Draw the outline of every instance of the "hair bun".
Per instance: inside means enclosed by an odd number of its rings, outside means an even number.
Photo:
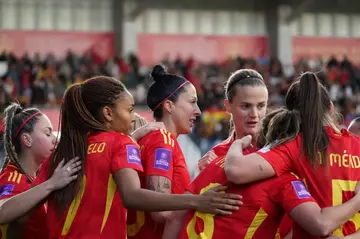
[[[151,75],[155,82],[157,80],[159,76],[167,75],[166,74],[165,68],[161,65],[156,65],[153,69],[151,73]]]
[[[20,113],[24,110],[23,109],[20,104],[16,103],[12,103],[12,107],[14,108],[15,115]]]

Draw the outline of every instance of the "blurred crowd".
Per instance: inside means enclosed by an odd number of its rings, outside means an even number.
[[[345,125],[360,113],[360,72],[346,57],[339,59],[332,57],[326,61],[320,58],[316,59],[301,59],[291,66],[285,66],[277,59],[270,59],[265,56],[251,59],[247,59],[240,57],[229,59],[225,62],[204,64],[198,62],[193,58],[183,59],[179,57],[171,60],[166,55],[162,62],[167,68],[169,72],[182,75],[194,84],[197,89],[200,107],[203,113],[197,122],[194,131],[191,136],[200,147],[203,152],[207,151],[211,146],[227,137],[229,133],[229,115],[223,111],[224,83],[232,72],[241,68],[249,68],[258,70],[263,76],[269,90],[269,107],[277,107],[282,105],[286,91],[291,83],[301,72],[309,71],[318,71],[320,77],[329,90],[333,101],[344,118]],[[63,59],[58,59],[51,53],[45,56],[38,54],[32,56],[26,54],[19,58],[8,52],[3,52],[0,56],[0,104],[2,113],[6,103],[15,98],[25,106],[56,107],[61,103],[62,96],[67,87],[73,83],[77,83],[96,75],[105,75],[115,77],[123,82],[133,94],[138,105],[146,105],[146,90],[151,83],[149,77],[149,69],[141,64],[136,55],[131,54],[126,57],[116,57],[112,59],[104,60],[91,53],[86,53],[81,56],[69,51]]]

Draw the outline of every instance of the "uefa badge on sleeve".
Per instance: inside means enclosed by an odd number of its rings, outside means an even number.
[[[155,155],[154,168],[168,171],[170,169],[170,165],[171,155],[172,154],[171,150],[164,148],[158,148],[157,150],[156,148]]]
[[[135,145],[126,145],[127,155],[127,157],[128,163],[133,164],[135,164],[142,165],[140,157],[139,147],[138,149]]]
[[[294,189],[299,199],[310,198],[311,198],[311,194],[308,191],[305,185],[302,181],[293,181],[291,182]]]

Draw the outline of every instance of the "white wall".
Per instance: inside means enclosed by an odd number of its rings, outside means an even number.
[[[65,30],[88,31],[112,31],[112,0],[0,0],[0,29],[33,30]],[[190,10],[151,9],[145,11],[135,20],[134,24],[135,32],[142,33],[193,34],[195,33],[223,35],[265,35],[265,21],[264,14],[257,12],[233,11],[214,10],[212,11]],[[360,15],[350,15],[326,13],[304,13],[295,21],[291,25],[292,32],[293,36],[314,36],[337,37],[360,37]],[[126,2],[125,10],[134,7],[133,2]]]
[[[265,22],[264,14],[258,12],[228,11],[215,10],[213,11],[189,10],[148,9],[136,19],[136,28],[139,33],[164,33],[193,34],[197,33],[202,34],[229,35],[266,35]],[[336,37],[360,37],[360,15],[331,14],[329,13],[304,13],[291,24],[292,36],[313,36]]]
[[[25,30],[62,30],[67,31],[71,30],[82,31],[112,31],[112,11],[111,0],[0,0],[0,29]]]

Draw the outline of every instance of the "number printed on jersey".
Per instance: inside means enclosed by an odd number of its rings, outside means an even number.
[[[164,148],[157,148],[155,151],[155,157],[154,164],[154,168],[168,171],[170,169],[170,165],[171,155],[172,154],[171,150]]]
[[[11,195],[14,189],[14,185],[12,184],[7,184],[0,187],[0,198],[10,195]]]
[[[305,185],[302,181],[293,181],[291,182],[295,192],[296,192],[297,195],[299,199],[310,198],[312,197],[310,193],[308,191]]]
[[[139,148],[134,145],[126,145],[127,155],[127,157],[128,163],[133,164],[143,165],[142,164],[141,162]]]

